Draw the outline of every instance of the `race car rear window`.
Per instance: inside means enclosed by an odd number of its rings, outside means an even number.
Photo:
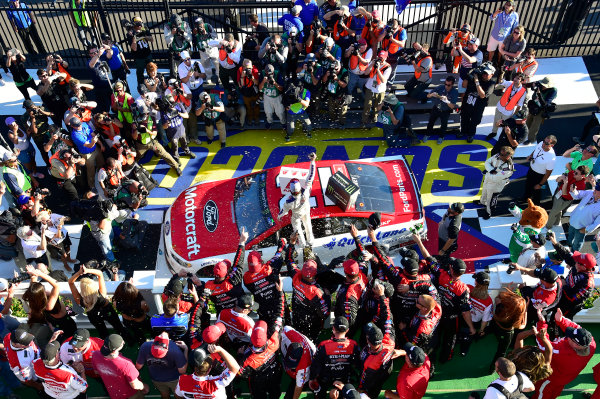
[[[352,181],[359,186],[360,190],[355,206],[356,210],[360,211],[393,213],[395,210],[392,192],[390,185],[384,171],[376,165],[362,164],[346,163],[346,167]]]
[[[249,235],[249,241],[260,235],[275,224],[270,211],[268,204],[266,189],[266,182],[267,172],[262,172],[255,175],[243,177],[237,180],[234,196],[234,202],[235,218],[239,232],[244,226]]]

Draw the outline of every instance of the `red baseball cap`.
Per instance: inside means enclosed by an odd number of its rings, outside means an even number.
[[[363,38],[362,37],[358,40],[358,44],[361,45],[366,45],[367,43],[367,41]]]
[[[252,332],[251,337],[251,342],[255,348],[262,348],[267,342],[267,331],[268,327],[266,322],[260,319],[256,324]]]
[[[261,269],[263,264],[262,259],[260,252],[253,250],[255,251],[251,251],[248,257],[247,261],[249,269],[252,273],[256,273],[257,272]]]
[[[312,260],[307,260],[302,267],[302,277],[308,278],[312,278],[317,275],[317,262],[311,259]]]
[[[343,262],[343,268],[345,273],[349,275],[358,275],[359,273],[359,265],[357,261],[353,259],[349,259]]]
[[[573,255],[573,259],[577,262],[585,266],[587,270],[593,270],[596,265],[596,261],[595,257],[591,254],[587,253],[581,253],[577,251],[574,251]]]
[[[169,338],[168,337],[166,338],[161,336],[157,336],[154,341],[151,347],[151,354],[156,358],[161,358],[165,357],[168,351],[169,342]]]
[[[218,341],[219,337],[226,331],[226,327],[223,323],[219,322],[209,326],[203,330],[202,335],[202,340],[207,344],[212,344]]]
[[[380,11],[376,9],[371,12],[372,17],[376,20],[380,20],[381,18],[381,13]]]
[[[388,52],[384,50],[380,50],[378,53],[378,57],[383,58],[381,59],[386,60],[388,57]]]
[[[228,270],[231,265],[230,261],[226,259],[226,260],[218,262],[214,267],[213,272],[215,277],[224,278],[227,274]]]

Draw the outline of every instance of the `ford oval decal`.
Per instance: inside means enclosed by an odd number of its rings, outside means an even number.
[[[217,205],[213,200],[209,200],[205,205],[203,211],[203,216],[204,224],[207,230],[212,233],[217,229],[219,216],[218,211]]]

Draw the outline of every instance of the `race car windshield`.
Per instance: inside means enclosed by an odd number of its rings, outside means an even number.
[[[346,163],[346,167],[352,181],[359,186],[360,191],[355,204],[356,211],[395,213],[395,209],[393,199],[392,191],[385,172],[379,166],[364,164]]]
[[[267,172],[262,172],[257,174],[240,178],[236,182],[236,186],[234,196],[234,206],[235,218],[239,233],[243,226],[249,234],[249,241],[257,237],[275,224],[274,220],[269,209],[266,190],[266,184]]]

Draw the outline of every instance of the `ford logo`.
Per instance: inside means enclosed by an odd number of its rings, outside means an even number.
[[[213,200],[209,200],[205,205],[203,211],[203,216],[204,224],[207,230],[212,233],[217,229],[219,216],[218,211],[217,205]]]

